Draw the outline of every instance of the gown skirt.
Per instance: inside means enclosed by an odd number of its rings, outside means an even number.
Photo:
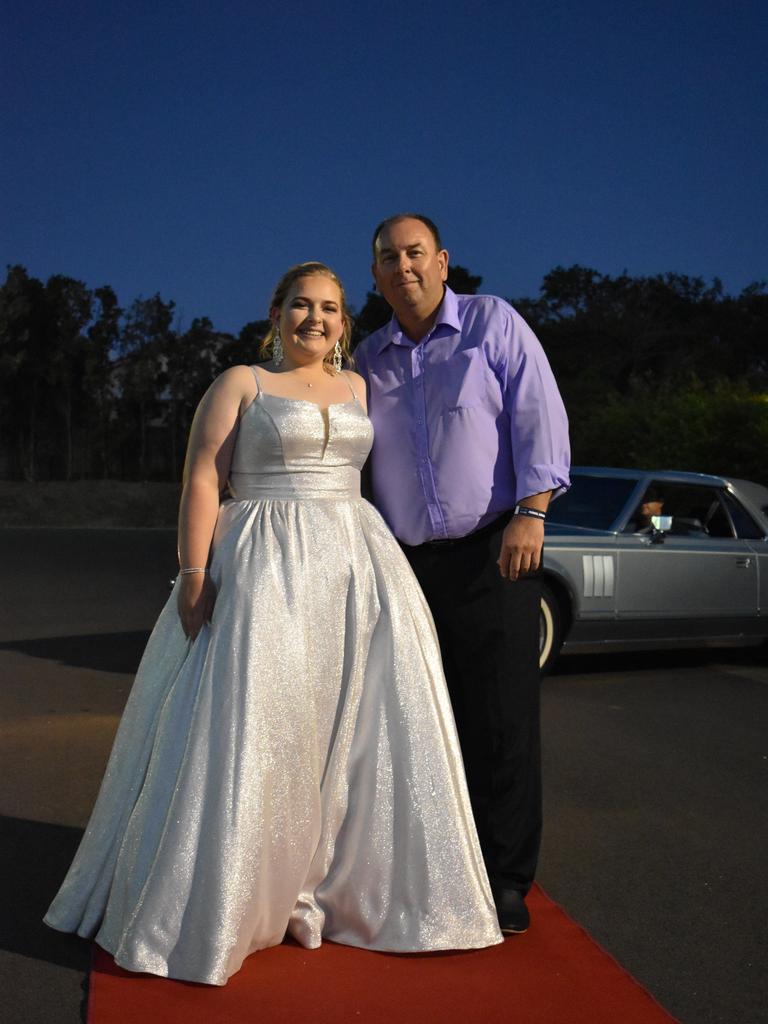
[[[356,399],[322,410],[313,403],[274,396],[260,391],[240,419],[227,498],[220,507],[209,569],[217,594],[212,620],[191,643],[184,636],[176,609],[176,584],[148,642],[119,727],[97,802],[75,859],[45,918],[47,925],[93,939],[125,969],[221,986],[253,951],[280,943],[287,933],[308,949],[325,939],[374,950],[411,952],[484,947],[502,941],[469,803],[460,751],[430,613],[405,557],[375,508],[360,497],[360,470],[373,439],[370,422]]]

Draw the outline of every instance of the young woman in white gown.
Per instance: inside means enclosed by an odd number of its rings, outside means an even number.
[[[150,638],[120,725],[97,803],[73,864],[45,919],[51,927],[93,938],[128,970],[221,985],[253,951],[282,942],[286,932],[310,949],[324,938],[364,948],[404,952],[485,947],[502,941],[471,814],[459,748],[430,613],[403,554],[375,509],[360,496],[360,471],[373,441],[362,378],[339,367],[349,341],[350,323],[339,279],[321,263],[292,267],[276,288],[271,308],[273,361],[261,367],[235,366],[218,377],[200,403],[191,431],[179,523],[180,576]]]

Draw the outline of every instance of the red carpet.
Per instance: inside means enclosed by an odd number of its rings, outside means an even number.
[[[96,947],[90,985],[88,1024],[346,1024],[434,1024],[669,1024],[675,1020],[575,923],[537,887],[528,898],[534,924],[528,934],[507,939],[503,945],[466,953],[411,955],[378,954],[329,943],[311,952],[290,943],[253,954],[225,987],[217,988],[128,973],[115,965],[109,956]]]

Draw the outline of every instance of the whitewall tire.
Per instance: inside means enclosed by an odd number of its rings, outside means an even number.
[[[539,662],[542,675],[550,670],[558,655],[562,641],[562,618],[560,608],[556,598],[552,591],[547,585],[543,583],[539,619]]]

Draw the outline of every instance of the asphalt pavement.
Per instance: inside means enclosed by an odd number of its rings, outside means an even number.
[[[766,798],[768,698],[768,662],[764,649],[570,657],[542,684],[546,823],[539,878],[543,887],[684,1024],[762,1024],[766,1017],[768,807]],[[170,530],[66,530],[4,529],[0,531],[0,845],[3,890],[0,923],[0,1019],[8,1024],[77,1024],[82,1018],[89,954],[87,942],[48,930],[40,921],[72,857],[95,796],[117,722],[148,633],[167,594],[175,566],[175,536]]]

